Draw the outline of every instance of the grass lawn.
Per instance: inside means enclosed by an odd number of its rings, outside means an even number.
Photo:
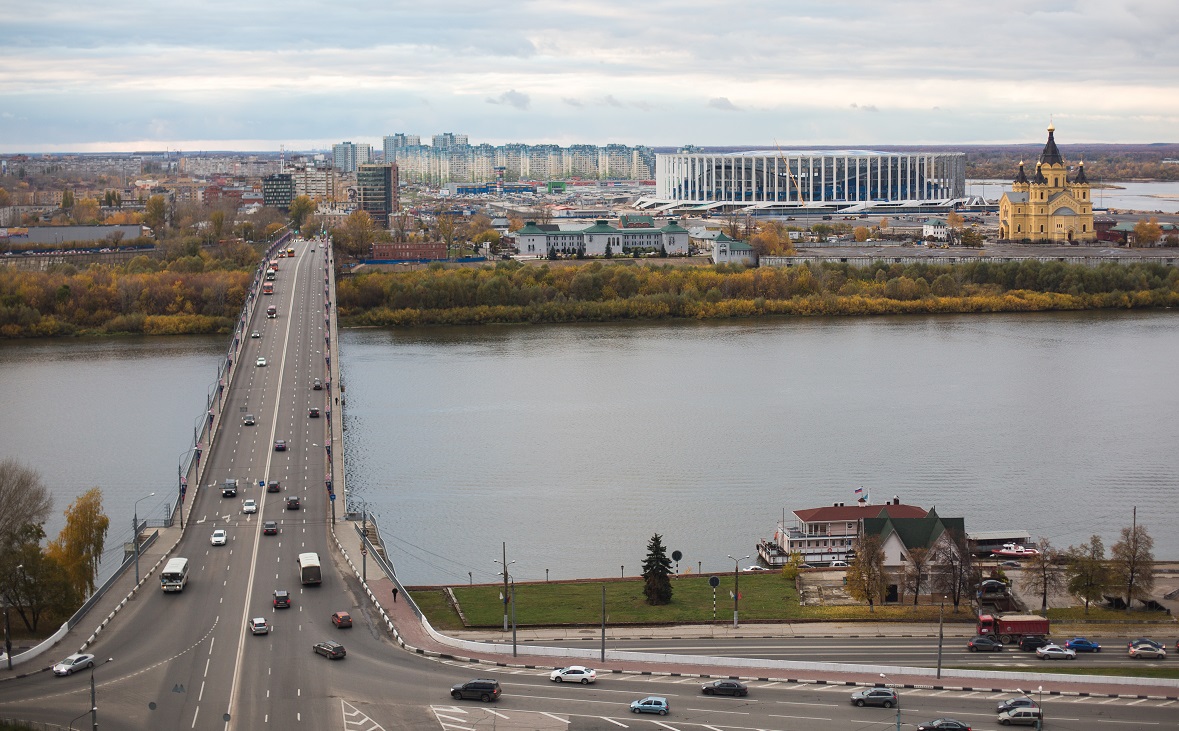
[[[1036,665],[1035,671],[1041,673],[1052,673],[1065,675],[1108,676],[1171,679],[1179,679],[1179,668],[1165,667],[1152,665],[1141,667],[1123,667],[1077,666],[1067,662],[1050,661]],[[978,669],[977,667],[969,668],[961,665],[960,669]]]
[[[412,598],[429,620],[432,626],[439,631],[456,630],[464,629],[460,618],[448,601],[442,589],[416,589],[411,592]]]
[[[704,575],[673,579],[673,598],[669,605],[652,607],[645,603],[641,578],[598,582],[542,582],[516,585],[516,625],[598,625],[602,619],[602,587],[606,586],[606,610],[608,624],[700,623],[713,621],[713,591]],[[899,606],[877,607],[873,614],[865,607],[800,607],[793,583],[774,573],[741,575],[740,619],[748,621],[828,620],[937,621],[937,606]],[[471,627],[495,627],[502,625],[503,609],[500,598],[501,585],[451,587]],[[731,621],[733,608],[733,577],[727,574],[716,589],[716,621]],[[965,609],[957,615],[947,611],[947,621],[961,621],[971,616]],[[432,623],[434,616],[426,609]]]

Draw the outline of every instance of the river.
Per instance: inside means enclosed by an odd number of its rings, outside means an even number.
[[[1098,210],[1137,211],[1175,214],[1179,212],[1179,182],[1111,182],[1109,187],[1095,187],[1092,192],[1093,207]],[[967,191],[969,195],[979,195],[989,200],[998,200],[1003,193],[1011,189],[1011,182],[1006,180],[967,180]]]

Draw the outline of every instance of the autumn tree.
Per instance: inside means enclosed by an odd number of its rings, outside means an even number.
[[[866,242],[870,237],[871,232],[867,227],[861,226],[857,226],[853,232],[854,240],[861,243]]]
[[[1097,601],[1103,598],[1111,582],[1110,569],[1105,560],[1105,547],[1099,535],[1092,535],[1088,543],[1069,548],[1066,552],[1066,571],[1067,587],[1070,593],[1084,600],[1087,615],[1091,601]]]
[[[961,230],[963,226],[964,220],[961,215],[954,211],[950,211],[947,217],[947,227],[954,230]]]
[[[167,206],[166,199],[161,195],[155,195],[150,197],[145,205],[144,220],[144,224],[151,228],[158,239],[162,235],[167,218]]]
[[[49,545],[48,554],[62,565],[78,593],[88,596],[93,593],[99,564],[101,560],[110,521],[103,511],[101,488],[94,487],[79,496],[64,513],[67,521],[58,538]]]
[[[1122,528],[1121,538],[1111,549],[1111,563],[1113,584],[1125,590],[1126,607],[1127,611],[1131,608],[1134,599],[1145,600],[1150,598],[1155,584],[1154,569],[1153,541],[1143,524]]]
[[[75,204],[75,197],[72,190],[67,189],[63,191],[60,208],[64,210],[69,210],[73,208]]]
[[[74,204],[71,215],[75,222],[82,224],[91,224],[98,221],[100,208],[97,200],[93,198],[84,198]]]
[[[462,237],[464,227],[459,216],[444,212],[439,212],[435,218],[434,233],[446,246],[447,257],[452,257],[452,250],[457,240]]]
[[[1136,246],[1155,246],[1162,237],[1162,230],[1157,217],[1149,220],[1141,219],[1136,223],[1133,230],[1135,243]]]
[[[11,194],[7,190],[0,186],[0,208],[7,207],[11,205]]]
[[[917,547],[909,550],[903,578],[905,590],[912,593],[914,606],[918,605],[920,595],[928,572],[931,555],[928,548]]]
[[[315,205],[308,195],[300,195],[293,199],[289,208],[288,212],[291,224],[296,231],[301,231],[304,224],[307,220],[315,211]]]
[[[870,612],[874,612],[875,603],[883,603],[888,585],[888,576],[885,570],[884,562],[885,558],[882,543],[878,535],[869,535],[861,538],[857,547],[855,559],[845,571],[848,594],[859,601],[868,602]]]
[[[649,605],[665,605],[670,603],[672,596],[672,588],[670,580],[672,562],[667,555],[666,549],[659,534],[654,534],[647,545],[647,555],[642,564],[642,573],[644,580],[644,594]]]
[[[1041,612],[1046,614],[1049,594],[1062,592],[1066,586],[1062,554],[1051,546],[1048,539],[1041,537],[1038,544],[1039,553],[1031,557],[1025,562],[1023,575],[1021,583],[1024,589],[1041,597]]]
[[[969,596],[979,579],[979,572],[968,546],[965,535],[959,531],[949,531],[945,534],[948,540],[938,543],[931,561],[932,585],[934,589],[950,598],[956,614],[963,599]]]
[[[361,258],[366,255],[370,243],[372,242],[375,226],[370,214],[362,210],[356,210],[345,219],[344,224],[333,236],[333,240],[338,250],[354,258]]]
[[[24,526],[0,555],[0,594],[8,605],[12,607],[30,632],[37,632],[42,619],[51,612],[67,617],[78,604],[78,597],[63,566],[43,549],[41,543],[45,536],[41,524],[29,523]]]
[[[9,457],[0,460],[0,553],[4,552],[17,538],[27,526],[42,524],[47,518],[52,505],[52,500],[45,485],[37,472],[20,464],[15,458]]]

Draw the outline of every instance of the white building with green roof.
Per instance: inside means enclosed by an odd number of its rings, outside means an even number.
[[[751,245],[731,238],[722,231],[716,237],[713,241],[713,264],[742,264],[748,266],[757,266],[758,263],[756,253]]]
[[[553,224],[538,224],[531,221],[515,233],[517,251],[524,256],[548,256],[552,254],[563,256],[579,255],[590,257],[604,257],[608,250],[612,256],[630,256],[636,254],[655,254],[663,252],[670,256],[685,256],[689,254],[690,233],[671,218],[663,227],[656,227],[654,220],[644,216],[621,220],[620,225],[612,225],[603,219],[596,220],[591,226],[578,229],[563,228]]]

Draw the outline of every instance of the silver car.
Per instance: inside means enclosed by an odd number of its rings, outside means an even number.
[[[67,676],[79,670],[93,668],[95,655],[89,654],[79,654],[70,655],[57,664],[53,666],[53,673],[58,676]]]

